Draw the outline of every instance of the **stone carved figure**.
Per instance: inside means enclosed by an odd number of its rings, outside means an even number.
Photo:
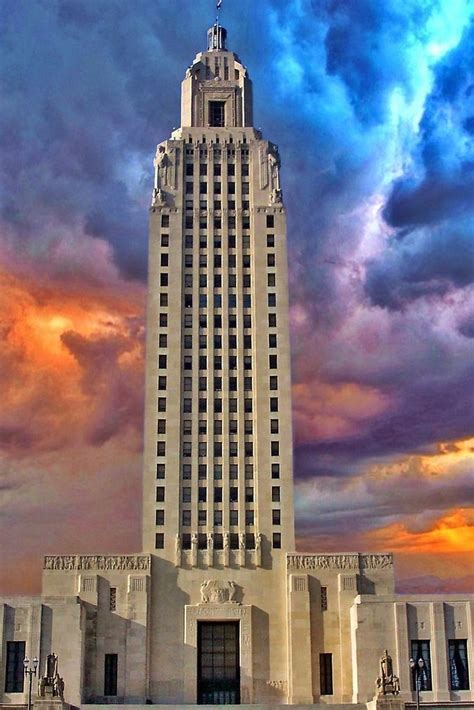
[[[176,534],[175,539],[175,562],[176,566],[180,566],[181,564],[181,552],[182,548],[181,543],[181,538],[180,534]]]
[[[214,548],[214,540],[213,533],[209,533],[211,532],[207,533],[207,547],[209,551],[212,551]]]
[[[193,551],[197,551],[198,545],[198,537],[197,533],[192,533],[191,536],[191,548]]]
[[[256,534],[255,543],[255,549],[257,552],[261,550],[263,535],[262,537],[262,533],[258,533]]]
[[[380,661],[381,675],[376,679],[377,693],[379,695],[385,695],[389,694],[398,695],[400,691],[400,686],[399,679],[393,672],[393,664],[392,659],[387,650],[386,649]]]
[[[47,656],[46,663],[46,671],[45,675],[41,680],[39,686],[39,693],[41,697],[59,698],[63,701],[64,693],[64,681],[58,672],[58,655],[51,653]]]
[[[239,533],[239,549],[241,550],[245,550],[245,533]]]
[[[229,534],[228,532],[224,532],[223,535],[223,546],[224,550],[229,550],[230,544]]]
[[[201,597],[201,603],[236,603],[234,599],[235,593],[235,585],[233,581],[211,580],[206,580],[200,585]]]

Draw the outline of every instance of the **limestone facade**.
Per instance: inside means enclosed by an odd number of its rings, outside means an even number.
[[[23,656],[39,658],[39,677],[43,675],[47,654],[55,652],[65,684],[65,700],[70,706],[155,703],[171,707],[198,702],[256,704],[365,704],[373,700],[382,656],[388,649],[401,686],[400,703],[415,700],[408,658],[422,653],[427,669],[421,694],[423,702],[473,701],[473,596],[396,596],[392,554],[294,553],[293,483],[285,212],[279,177],[279,150],[252,126],[252,89],[246,68],[225,46],[225,30],[217,24],[210,30],[208,50],[197,55],[182,84],[182,126],[157,148],[150,219],[145,418],[143,551],[136,555],[89,555],[47,556],[44,560],[42,597],[2,599],[0,682],[1,703],[9,705],[25,704],[27,688],[17,667]],[[231,684],[224,676],[235,671]]]

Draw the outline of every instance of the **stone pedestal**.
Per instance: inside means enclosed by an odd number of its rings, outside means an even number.
[[[379,695],[375,696],[373,700],[367,703],[367,710],[404,710],[405,706],[405,702],[401,699],[399,695]]]
[[[70,705],[66,703],[59,697],[50,695],[51,696],[46,695],[45,697],[38,696],[38,697],[34,699],[33,710],[70,710]]]

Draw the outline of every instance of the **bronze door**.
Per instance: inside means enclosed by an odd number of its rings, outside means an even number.
[[[240,704],[239,622],[199,622],[198,627],[198,704]]]

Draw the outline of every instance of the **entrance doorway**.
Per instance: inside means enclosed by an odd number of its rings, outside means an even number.
[[[239,642],[239,622],[232,621],[228,622],[198,622],[198,704],[212,704],[219,705],[240,703],[240,665]]]

